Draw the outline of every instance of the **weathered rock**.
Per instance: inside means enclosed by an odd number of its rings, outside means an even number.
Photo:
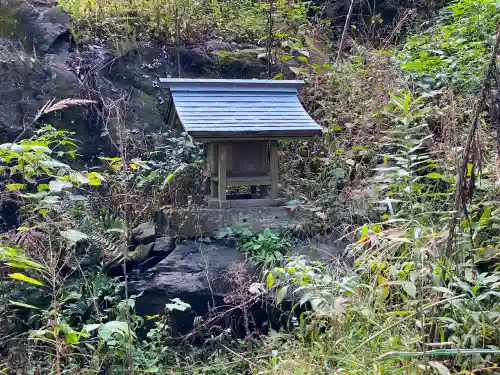
[[[176,243],[176,238],[174,237],[168,236],[166,237],[161,237],[156,239],[154,243],[154,246],[152,254],[153,255],[161,254],[167,256],[175,249]]]
[[[9,140],[16,136],[23,126],[28,125],[48,97],[45,94],[49,91],[60,92],[74,84],[74,81],[67,82],[65,77],[57,75],[53,75],[44,60],[34,60],[23,52],[13,51],[9,56],[9,60],[5,60],[0,66],[0,141],[5,140]]]
[[[58,42],[58,40],[64,39],[69,37],[70,18],[60,7],[53,7],[42,11],[41,11],[36,21],[33,25],[34,41],[40,50],[46,52]]]
[[[143,223],[138,226],[131,231],[131,237],[134,242],[140,245],[147,245],[155,241],[156,235],[156,231],[155,224],[150,222],[146,222],[148,223]]]
[[[69,38],[69,29],[71,22],[70,17],[61,8],[57,7],[43,5],[43,6],[32,4],[25,0],[0,0],[0,11],[6,11],[12,14],[18,20],[20,24],[17,28],[17,34],[21,33],[21,35],[14,35],[26,40],[34,45],[36,49],[42,52],[46,52],[57,43]]]
[[[18,201],[12,198],[8,197],[4,197],[0,202],[0,234],[1,234],[11,229],[16,228],[20,225],[20,205]]]
[[[224,298],[232,294],[234,286],[228,276],[232,268],[245,262],[245,256],[236,249],[223,246],[219,244],[205,244],[192,241],[185,241],[177,246],[170,255],[148,271],[138,280],[130,281],[129,286],[131,293],[142,293],[136,304],[137,313],[141,315],[161,313],[164,309],[166,304],[173,298],[178,298],[191,305],[192,309],[181,321],[177,322],[177,329],[184,332],[192,327],[192,315],[205,315],[209,310],[209,306],[219,306],[224,303]],[[247,266],[245,266],[251,276],[255,272]]]
[[[222,78],[244,78],[248,77],[255,78],[267,78],[267,74],[262,75],[265,70],[266,64],[265,62],[258,58],[260,50],[256,48],[254,49],[235,49],[230,51],[224,50],[217,50],[209,54],[214,61],[215,61],[219,69],[219,71],[223,73]]]
[[[142,259],[140,260],[145,260],[149,258],[153,253],[153,250],[155,246],[155,242],[151,242],[151,243],[144,245],[142,245],[142,251],[141,249]]]
[[[208,41],[207,41],[205,45],[207,50],[210,51],[227,50],[231,50],[233,46],[232,45],[232,44],[222,40],[218,39],[212,39]]]
[[[336,263],[348,263],[352,260],[344,255],[347,246],[350,242],[343,240],[332,239],[326,238],[320,238],[315,240],[307,239],[302,241],[297,239],[294,244],[292,249],[292,253],[304,256],[309,259],[319,261],[325,264]]]

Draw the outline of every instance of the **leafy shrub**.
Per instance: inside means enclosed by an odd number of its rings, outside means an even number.
[[[282,260],[283,256],[291,247],[291,240],[286,236],[281,236],[267,228],[261,233],[252,237],[241,246],[240,250],[248,253],[252,261],[257,264],[274,264]]]
[[[254,234],[247,223],[239,223],[221,230],[217,234],[217,239],[226,238],[232,238],[236,240],[238,245],[239,250],[248,254],[252,262],[259,265],[267,265],[272,266],[280,262],[285,254],[289,251],[292,245],[291,239],[287,233],[277,233],[268,228],[264,229],[263,233]]]
[[[239,0],[235,1],[223,0],[161,0],[157,1],[139,0],[132,1],[126,0],[98,1],[92,2],[77,0],[63,0],[59,3],[70,15],[81,23],[83,29],[90,25],[98,25],[110,39],[114,39],[116,44],[121,44],[120,40],[126,40],[132,44],[139,39],[146,39],[150,36],[155,37],[167,38],[173,41],[178,26],[182,40],[194,41],[210,37],[222,37],[228,40],[244,41],[249,39],[256,40],[267,34],[268,6],[265,2],[249,0]],[[302,24],[306,16],[306,2],[299,0],[290,4],[284,1],[274,2],[276,23],[296,29],[298,24]]]
[[[454,177],[450,175],[440,166],[438,160],[427,150],[427,142],[433,138],[433,134],[428,132],[428,126],[425,120],[426,112],[422,97],[414,99],[410,93],[404,93],[400,95],[391,94],[391,99],[387,109],[386,114],[392,121],[393,126],[382,139],[380,149],[386,152],[383,156],[383,164],[374,170],[378,173],[374,179],[378,185],[377,189],[385,199],[383,203],[387,205],[390,216],[397,217],[402,215],[406,216],[410,211],[416,214],[436,211],[444,206],[446,197],[450,197],[454,191]]]
[[[76,158],[77,147],[71,133],[56,129],[51,126],[45,126],[40,129],[30,138],[14,143],[0,144],[0,174],[3,178],[0,184],[2,196],[13,194],[32,201],[37,212],[42,215],[47,214],[49,209],[56,207],[64,196],[71,200],[77,201],[82,197],[74,193],[74,189],[86,186],[95,187],[101,185],[103,178],[98,172],[74,171],[70,165],[61,161],[66,161],[70,162]]]
[[[489,56],[489,49],[493,41],[497,22],[500,18],[499,3],[495,0],[457,0],[441,11],[438,23],[422,33],[411,36],[401,52],[399,58],[403,69],[415,73],[424,86],[440,86],[449,83],[465,91],[476,91],[479,87],[485,63]]]

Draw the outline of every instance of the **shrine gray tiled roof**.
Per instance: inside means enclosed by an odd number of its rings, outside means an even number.
[[[161,85],[172,93],[173,102],[180,120],[186,132],[195,138],[240,138],[267,137],[287,139],[292,138],[307,138],[322,134],[322,127],[311,118],[302,106],[298,98],[298,90],[304,85],[304,81],[255,80],[167,79],[160,79]]]

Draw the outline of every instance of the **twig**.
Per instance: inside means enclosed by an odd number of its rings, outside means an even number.
[[[232,350],[223,344],[221,343],[219,343],[219,345],[232,354],[236,356],[246,362],[252,367],[256,367],[263,371],[265,370],[265,368],[259,365],[252,362],[238,353]]]
[[[451,257],[453,254],[453,242],[455,235],[456,226],[458,218],[461,212],[461,203],[465,182],[466,173],[469,161],[472,146],[472,142],[475,136],[479,122],[479,118],[485,103],[491,75],[492,75],[500,45],[500,21],[497,25],[497,31],[495,44],[494,44],[491,57],[482,85],[480,96],[475,109],[472,123],[470,128],[463,155],[462,162],[459,168],[457,181],[455,195],[452,219],[450,221],[450,227],[446,249],[446,256]]]
[[[128,330],[128,336],[127,359],[126,364],[124,361],[124,366],[128,365],[130,375],[134,375],[135,371],[134,367],[133,350],[132,326],[131,321],[129,303],[129,296],[128,283],[127,266],[128,250],[126,246],[122,247],[123,262],[122,266],[124,275],[125,310],[125,314]],[[127,152],[123,132],[123,124],[121,114],[121,109],[118,105],[116,108],[117,130],[120,146],[119,151],[123,168],[125,171],[127,167]],[[122,207],[123,211],[123,223],[124,230],[122,234],[122,240],[126,243],[129,238],[129,232],[128,203],[129,191],[125,190],[123,205]]]
[[[273,4],[274,0],[268,0],[269,9],[268,20],[268,33],[267,38],[268,36],[267,45],[267,56],[268,60],[267,62],[268,74],[268,78],[271,78],[271,72],[272,50],[273,34],[274,22],[273,13],[274,9],[273,8]]]
[[[397,23],[390,35],[386,38],[382,44],[382,45],[386,49],[390,42],[396,34],[400,32],[401,29],[404,25],[407,19],[417,13],[417,9],[408,9],[410,10],[406,10],[404,15],[402,19]]]
[[[180,53],[181,44],[180,31],[179,14],[178,9],[178,5],[176,2],[175,7],[175,28],[176,50],[177,66],[177,70],[178,78],[181,78],[182,74],[181,60]]]
[[[337,62],[340,62],[342,57],[345,41],[346,36],[352,14],[354,2],[356,0],[351,0],[351,1],[347,16],[342,35],[340,42],[339,47],[337,58]]]

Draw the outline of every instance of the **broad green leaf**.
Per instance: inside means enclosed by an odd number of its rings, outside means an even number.
[[[28,146],[34,151],[37,151],[41,153],[52,153],[52,150],[46,146],[40,145],[34,145],[32,144]]]
[[[11,191],[16,190],[24,189],[25,187],[25,185],[23,184],[9,184],[6,186],[7,190]]]
[[[184,302],[178,298],[174,298],[169,301],[174,302],[169,304],[170,303],[165,304],[165,308],[171,311],[173,310],[184,311],[185,311],[191,308],[190,304]]]
[[[123,160],[119,157],[101,157],[100,159],[107,161],[113,162],[113,163],[117,162],[121,162],[119,161]]]
[[[276,305],[282,304],[281,303],[285,297],[288,289],[288,286],[285,286],[277,290],[276,297]]]
[[[169,183],[175,176],[175,174],[174,173],[170,173],[167,177],[164,183],[165,184]]]
[[[38,310],[40,310],[41,309],[37,307],[32,305],[20,302],[10,300],[9,303],[14,306],[26,308]]]
[[[60,200],[59,196],[45,196],[41,202],[48,204],[57,204],[61,201]]]
[[[54,192],[61,192],[62,190],[71,188],[74,185],[70,182],[66,181],[62,181],[57,179],[57,180],[50,181],[49,185],[49,189]]]
[[[312,295],[311,294],[307,293],[307,292],[303,294],[299,302],[299,304],[301,307],[310,300],[312,296],[310,296]]]
[[[390,312],[391,315],[398,316],[405,316],[410,315],[414,313],[414,311],[410,311],[406,310],[408,311],[398,311]]]
[[[474,296],[475,294],[469,284],[461,280],[457,280],[456,283],[464,292],[467,292]]]
[[[31,199],[39,200],[45,198],[49,193],[46,191],[40,191],[36,193],[31,193],[25,194],[22,196]]]
[[[63,231],[62,230],[61,235],[67,239],[72,243],[77,243],[77,242],[88,238],[88,236],[84,233],[77,231],[78,230],[68,229],[70,230]]]
[[[439,374],[442,375],[451,375],[450,371],[449,370],[444,364],[444,363],[436,361],[429,361],[428,364],[438,371]]]
[[[271,289],[274,285],[275,279],[274,281],[274,276],[272,272],[269,272],[266,278],[266,283],[268,288]]]
[[[48,160],[44,160],[40,161],[40,164],[46,167],[54,169],[59,168],[69,169],[71,168],[67,165],[56,160],[52,159]]]
[[[500,280],[500,276],[496,275],[490,275],[482,280],[482,284],[489,284],[494,283]]]
[[[102,325],[100,324],[87,324],[89,325],[84,325],[82,330],[88,333],[90,333],[94,331],[100,327]]]
[[[102,182],[104,179],[99,173],[95,172],[90,172],[88,175],[88,185],[97,187],[100,186],[101,186]]]
[[[75,201],[86,201],[87,198],[85,196],[79,195],[70,194],[69,197],[70,200]]]
[[[86,176],[80,172],[74,172],[72,173],[71,174],[71,179],[75,182],[79,183],[80,184],[88,184],[90,181],[90,179]]]
[[[413,283],[409,282],[405,282],[402,286],[404,290],[407,294],[413,298],[416,298],[417,294],[417,290],[415,285]]]
[[[162,186],[166,186],[179,172],[186,168],[186,165],[182,164],[181,164],[173,171],[175,172],[170,173],[164,181],[162,185]]]
[[[450,289],[445,287],[441,287],[433,286],[431,289],[438,292],[447,294],[451,295],[455,295],[454,294]]]
[[[447,356],[464,355],[487,354],[500,354],[500,350],[494,349],[486,349],[479,348],[475,349],[443,349],[429,350],[425,352],[389,352],[379,357],[378,360],[381,361],[391,359],[414,358],[425,356]]]
[[[388,279],[380,275],[378,277],[378,286],[377,293],[381,301],[382,301],[388,298],[390,294],[390,289],[388,281]]]
[[[367,235],[369,230],[369,227],[366,223],[362,228],[360,236],[360,241],[365,239]]]
[[[77,301],[81,299],[82,298],[82,294],[75,291],[73,291],[71,292],[61,300],[63,302],[72,301]]]
[[[33,285],[41,286],[45,285],[43,283],[35,279],[29,277],[23,274],[19,273],[15,273],[13,274],[9,274],[8,276],[13,279],[29,283]]]
[[[472,163],[468,163],[467,166],[467,177],[471,177],[473,169],[473,165]]]
[[[66,333],[65,338],[67,344],[77,344],[79,340],[79,336],[77,332],[73,331],[71,331]]]
[[[22,146],[16,143],[6,143],[4,144],[0,144],[0,150],[8,150],[19,154],[26,151],[27,149],[27,147],[26,146]]]
[[[145,370],[143,371],[146,373],[159,373],[160,371],[158,367],[151,367]]]
[[[26,263],[16,262],[10,262],[6,264],[12,268],[26,269],[30,267],[25,264]]]
[[[500,297],[500,292],[491,291],[484,293],[477,297],[478,301],[480,301],[489,298],[491,296]]]
[[[100,338],[107,342],[111,340],[114,334],[118,334],[122,336],[128,336],[129,332],[128,326],[126,322],[118,321],[111,321],[101,325],[98,330],[98,334]]]
[[[427,174],[426,177],[432,179],[440,179],[444,177],[441,174],[434,172]]]

